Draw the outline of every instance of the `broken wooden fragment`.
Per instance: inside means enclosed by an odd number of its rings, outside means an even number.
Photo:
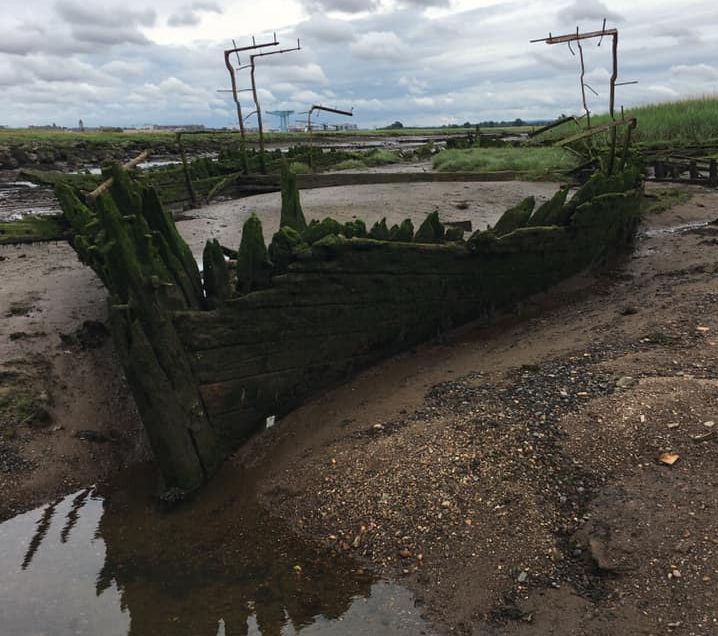
[[[229,272],[222,249],[218,241],[215,239],[206,243],[203,253],[203,276],[204,286],[208,308],[213,309],[223,304],[231,295],[231,288],[229,278]]]
[[[535,197],[529,196],[513,207],[505,211],[493,227],[493,232],[498,236],[502,236],[510,233],[517,229],[525,226],[530,217],[535,205]]]
[[[268,259],[267,250],[264,239],[261,222],[253,212],[243,226],[242,237],[237,259],[237,291],[244,294],[257,290],[263,289],[269,286],[271,269],[271,264]]]
[[[444,237],[444,228],[439,219],[438,212],[434,211],[428,215],[417,231],[414,237],[414,241],[418,243],[433,243],[440,242]]]

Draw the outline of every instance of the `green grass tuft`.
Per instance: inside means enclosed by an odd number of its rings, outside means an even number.
[[[675,188],[662,188],[660,189],[652,189],[645,193],[641,207],[642,214],[659,214],[670,209],[676,205],[686,203],[692,197],[691,193]]]
[[[333,168],[335,170],[354,170],[363,169],[367,168],[367,164],[359,159],[347,159],[336,164]]]
[[[537,179],[552,176],[554,172],[572,169],[576,164],[576,159],[566,151],[556,148],[505,147],[507,148],[475,148],[464,150],[445,150],[435,156],[433,162],[433,168],[439,171],[464,172],[486,172],[509,171],[521,172],[526,178]]]

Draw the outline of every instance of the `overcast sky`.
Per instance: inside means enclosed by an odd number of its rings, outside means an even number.
[[[215,126],[237,125],[229,94],[217,91],[230,87],[222,52],[234,40],[245,46],[254,34],[259,42],[269,39],[275,29],[282,48],[291,48],[300,37],[303,50],[257,60],[257,77],[263,110],[292,109],[298,113],[317,103],[342,109],[354,108],[354,122],[363,127],[382,126],[399,119],[406,125],[450,124],[486,120],[541,119],[580,112],[578,62],[567,47],[528,43],[530,39],[582,29],[598,30],[604,17],[620,31],[620,81],[638,80],[641,84],[618,88],[618,103],[626,106],[718,92],[718,2],[714,0],[572,0],[549,2],[525,0],[154,0],[3,0],[0,15],[0,125],[57,124],[75,127],[81,117],[86,126],[200,123]],[[589,84],[601,94],[591,99],[594,111],[606,111],[611,44],[607,41],[598,49],[595,42],[585,45]],[[243,93],[245,114],[251,112],[249,93]],[[276,117],[266,116],[270,128],[279,126]],[[245,88],[250,77],[240,74]],[[342,121],[334,115],[326,121]]]

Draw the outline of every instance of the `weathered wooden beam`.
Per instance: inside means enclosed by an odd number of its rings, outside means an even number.
[[[559,141],[554,145],[561,147],[569,144],[592,136],[599,133],[614,129],[619,126],[626,125],[635,126],[637,121],[634,117],[627,119],[617,120],[590,129]]]
[[[110,188],[114,182],[114,177],[109,177],[94,190],[87,195],[85,199],[94,200],[96,199]],[[145,150],[138,156],[126,163],[122,165],[122,169],[129,170],[135,167],[140,163],[146,160],[150,155],[150,150]]]

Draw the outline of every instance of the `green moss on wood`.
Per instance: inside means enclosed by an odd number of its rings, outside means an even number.
[[[525,226],[530,217],[535,205],[535,197],[529,196],[513,207],[505,211],[493,228],[493,232],[498,236],[508,234],[519,228]]]
[[[432,243],[441,242],[444,238],[445,230],[439,219],[438,211],[434,211],[428,215],[417,231],[414,237],[414,242],[421,243]]]
[[[405,219],[401,224],[392,226],[390,233],[390,240],[397,242],[412,242],[414,235],[414,226],[410,219]]]
[[[388,241],[391,237],[390,232],[386,224],[386,220],[387,219],[383,218],[374,224],[371,229],[369,233],[369,237],[376,240],[384,241]]]
[[[464,231],[461,227],[448,227],[445,232],[444,240],[450,242],[454,242],[459,241],[463,239]]]
[[[297,231],[290,227],[285,226],[275,233],[269,246],[268,251],[268,256],[274,267],[275,273],[285,272],[294,257],[294,251],[304,244],[302,237]]]
[[[526,225],[529,226],[537,226],[560,225],[564,219],[563,210],[567,197],[569,191],[568,188],[561,188],[554,194],[552,198],[545,202],[534,211]]]
[[[244,294],[268,287],[270,283],[271,265],[268,259],[267,249],[265,244],[261,222],[254,212],[245,223],[243,227],[242,236],[237,261],[237,290]]]
[[[346,238],[366,238],[368,234],[365,222],[359,219],[355,219],[355,220],[345,223],[344,228],[342,232]]]
[[[306,243],[310,245],[330,234],[341,234],[344,230],[344,226],[333,219],[328,217],[319,222],[313,220],[306,228],[302,234],[302,238]]]
[[[222,249],[218,241],[215,239],[207,242],[203,251],[203,271],[204,287],[206,295],[208,307],[215,308],[224,303],[225,300],[231,296],[231,290],[229,278],[229,272]]]
[[[281,170],[281,210],[280,227],[289,227],[301,233],[305,230],[307,226],[300,201],[300,197],[295,174],[289,170],[290,169],[284,161]]]

